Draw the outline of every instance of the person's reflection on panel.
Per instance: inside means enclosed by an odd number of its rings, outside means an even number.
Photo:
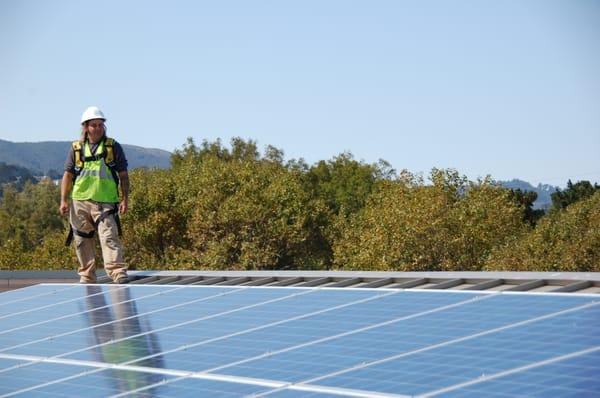
[[[102,286],[88,284],[86,302],[87,310],[84,314],[90,326],[90,332],[89,337],[91,341],[93,356],[96,361],[105,363],[118,364],[128,363],[141,358],[147,358],[131,365],[164,368],[164,361],[162,355],[155,355],[161,352],[158,336],[151,332],[152,328],[147,317],[138,316],[135,300],[131,300],[130,288],[111,286],[107,287],[111,302],[107,302],[106,293],[103,293]],[[164,378],[160,374],[144,372],[133,372],[114,369],[110,369],[110,374],[107,378],[111,388],[119,392],[130,391],[141,387],[160,382]],[[144,391],[151,394],[156,389]]]

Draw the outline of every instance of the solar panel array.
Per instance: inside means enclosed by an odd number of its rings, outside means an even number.
[[[0,294],[0,396],[64,397],[69,396],[104,397],[236,397],[240,396],[273,397],[429,397],[600,396],[600,302],[595,295],[534,294],[367,289],[172,286],[60,285],[39,285]]]

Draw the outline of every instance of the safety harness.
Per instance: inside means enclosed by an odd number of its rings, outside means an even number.
[[[72,146],[74,154],[74,159],[75,177],[73,181],[77,178],[83,169],[85,161],[94,161],[104,159],[105,164],[109,169],[118,187],[119,181],[118,175],[115,169],[116,165],[114,153],[114,138],[105,137],[101,140],[104,142],[104,151],[100,154],[86,157],[84,153],[84,146],[85,142],[79,141],[73,141]]]
[[[80,175],[86,161],[95,161],[103,159],[106,165],[110,171],[118,189],[119,180],[117,171],[115,169],[116,165],[114,153],[114,139],[106,137],[103,138],[104,146],[104,150],[101,154],[84,157],[84,146],[85,142],[77,141],[72,141],[72,147],[74,154],[74,161],[75,175],[73,181]],[[65,242],[65,246],[70,246],[73,239],[74,234],[84,238],[93,238],[96,230],[99,224],[110,215],[114,215],[115,221],[117,225],[119,237],[122,233],[120,220],[118,212],[118,207],[116,203],[111,210],[101,213],[97,220],[93,221],[94,229],[89,232],[85,232],[73,229],[70,223],[68,235]]]
[[[122,232],[120,220],[118,213],[118,206],[115,204],[113,208],[105,212],[101,213],[97,220],[93,221],[94,229],[89,232],[84,232],[73,228],[69,222],[69,230],[68,235],[65,242],[65,246],[69,246],[72,242],[74,234],[84,238],[93,238],[96,230],[99,224],[110,215],[114,215],[115,221],[117,225],[118,235],[121,236]]]

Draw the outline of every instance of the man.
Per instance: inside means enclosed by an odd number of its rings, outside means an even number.
[[[116,283],[128,283],[127,268],[123,256],[123,248],[119,238],[120,227],[118,215],[126,213],[128,208],[129,181],[127,170],[127,161],[121,145],[106,136],[105,116],[98,107],[92,106],[85,110],[81,119],[82,133],[80,141],[74,141],[65,162],[64,173],[61,185],[61,196],[60,211],[63,216],[69,214],[71,229],[67,243],[74,237],[77,255],[80,265],[78,272],[80,276],[80,283],[96,283],[95,245],[94,234],[98,232],[106,273]],[[119,199],[119,184],[121,188],[121,199]],[[69,195],[72,200],[69,206]]]

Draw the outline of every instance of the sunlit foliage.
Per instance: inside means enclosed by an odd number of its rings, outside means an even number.
[[[548,215],[532,208],[535,194],[502,188],[490,178],[472,182],[452,169],[433,169],[427,179],[406,171],[397,173],[384,161],[370,165],[346,153],[309,165],[301,159],[285,161],[283,151],[270,145],[260,151],[255,141],[234,138],[228,147],[219,141],[196,143],[190,138],[172,157],[170,169],[137,169],[130,172],[131,189],[129,211],[122,219],[126,259],[133,269],[234,269],[238,270],[291,269],[393,270],[406,271],[513,270],[600,271],[600,191],[588,182],[569,183],[568,188],[553,195],[554,207]],[[63,246],[68,222],[58,214],[59,187],[47,179],[37,183],[27,182],[22,186],[5,183],[0,201],[0,269],[76,269],[77,263],[73,248]]]

